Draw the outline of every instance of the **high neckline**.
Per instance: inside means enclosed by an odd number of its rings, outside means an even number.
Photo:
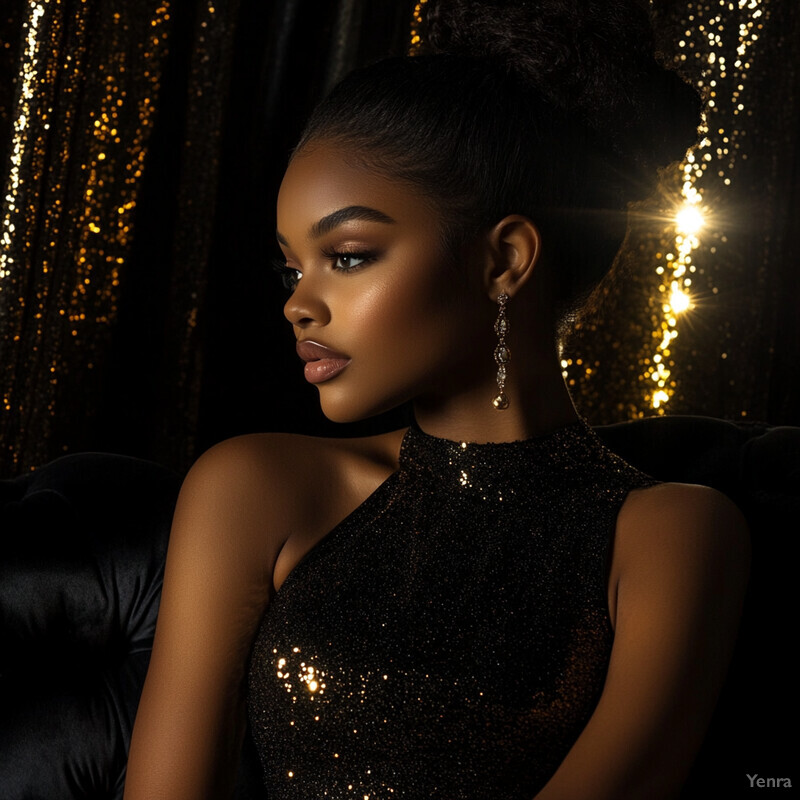
[[[485,497],[512,493],[516,486],[535,480],[542,470],[550,470],[557,464],[568,469],[578,465],[601,444],[585,420],[578,419],[546,433],[515,441],[479,443],[441,438],[427,433],[414,421],[403,438],[399,459],[400,470],[408,472],[421,471],[443,487],[465,492],[473,491]]]

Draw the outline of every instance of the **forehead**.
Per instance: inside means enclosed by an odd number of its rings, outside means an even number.
[[[400,225],[417,225],[423,230],[432,230],[437,227],[438,216],[429,198],[407,182],[380,173],[363,163],[342,147],[320,142],[307,146],[295,155],[288,167],[280,188],[277,208],[278,228],[285,233],[294,226],[311,225],[319,219],[340,209],[352,206],[361,206],[378,210],[395,220]]]

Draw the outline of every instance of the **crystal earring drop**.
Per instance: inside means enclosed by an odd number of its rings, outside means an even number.
[[[510,328],[509,322],[506,315],[506,305],[509,298],[507,294],[501,293],[497,299],[499,307],[498,316],[494,326],[494,330],[498,337],[498,342],[494,352],[494,358],[497,365],[497,381],[498,393],[493,400],[493,407],[498,410],[503,410],[509,407],[509,400],[504,391],[507,374],[507,365],[510,360],[510,351],[506,344],[505,338]]]

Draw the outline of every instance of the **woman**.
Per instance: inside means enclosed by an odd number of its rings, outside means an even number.
[[[411,400],[417,422],[410,429],[350,441],[264,433],[223,442],[201,457],[186,479],[175,516],[155,645],[132,742],[125,800],[229,797],[248,712],[270,798],[539,798],[545,800],[673,798],[702,740],[732,649],[747,572],[747,536],[740,514],[724,497],[704,487],[657,484],[605,449],[578,417],[562,382],[555,333],[609,265],[624,235],[626,205],[652,190],[656,168],[680,156],[696,130],[697,104],[692,92],[654,63],[646,9],[634,1],[573,9],[571,3],[430,2],[428,39],[437,55],[385,61],[349,76],[317,110],[289,164],[278,198],[278,233],[290,295],[285,308],[309,382],[318,386],[323,412],[335,422],[362,419]]]

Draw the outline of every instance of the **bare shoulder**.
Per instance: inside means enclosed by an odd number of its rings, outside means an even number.
[[[746,522],[739,508],[723,493],[705,486],[677,483],[663,483],[649,488],[632,492],[621,509],[617,527],[617,545],[633,553],[644,550],[655,551],[662,555],[688,553],[723,556],[731,562],[742,561],[746,567],[749,554],[749,535]]]
[[[634,592],[639,596],[645,594],[657,597],[659,592],[675,597],[682,595],[685,602],[703,603],[713,596],[728,604],[732,617],[738,617],[738,610],[749,577],[750,543],[748,528],[742,513],[732,501],[719,491],[703,486],[688,484],[666,483],[632,492],[621,509],[617,523],[610,577],[617,597]]]
[[[379,482],[396,469],[397,455],[403,431],[396,432],[361,438],[326,438],[287,433],[264,433],[243,435],[223,441],[206,451],[194,465],[186,479],[186,485],[204,492],[224,493],[236,501],[270,505],[271,519],[287,519],[297,514],[299,502],[319,499],[320,493],[327,494],[332,486],[338,489],[369,489],[370,484]]]
[[[397,466],[397,457],[403,430],[375,436],[356,438],[325,438],[286,433],[264,433],[239,436],[217,444],[201,456],[186,477],[179,502],[200,514],[225,515],[234,519],[236,524],[226,526],[238,539],[231,546],[245,548],[253,559],[272,572],[282,552],[282,571],[284,575],[330,529],[364,500]]]
[[[290,434],[263,433],[242,435],[220,442],[201,455],[188,473],[180,495],[188,493],[191,499],[203,504],[212,503],[219,508],[243,511],[257,509],[264,514],[260,519],[272,529],[279,529],[289,522],[297,507],[298,487],[305,482],[298,479],[301,470],[312,479],[325,468],[320,462],[329,455],[322,443],[324,440]]]
[[[741,517],[738,507],[723,493],[710,487],[694,484],[668,482],[633,491],[624,505],[624,510],[629,512],[643,511],[647,513],[653,510],[657,510],[663,513],[686,513],[694,516],[707,514],[716,515],[725,514]]]

